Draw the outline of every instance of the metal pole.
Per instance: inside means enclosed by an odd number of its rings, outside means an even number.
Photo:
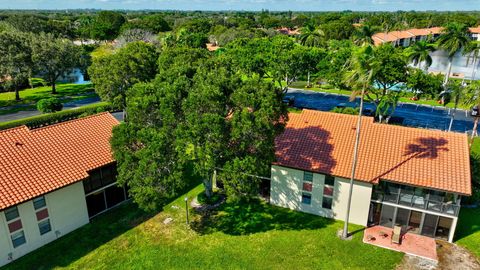
[[[185,200],[186,216],[186,223],[188,226],[189,222],[189,217],[188,202],[188,197],[185,197],[184,201]]]

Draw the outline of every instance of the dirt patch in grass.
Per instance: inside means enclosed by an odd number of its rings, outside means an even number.
[[[478,259],[466,249],[460,246],[446,242],[442,241],[437,241],[437,253],[439,258],[438,269],[446,270],[455,269],[480,269],[480,263]]]

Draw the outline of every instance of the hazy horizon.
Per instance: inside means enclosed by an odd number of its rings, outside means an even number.
[[[54,10],[77,9],[97,9],[120,10],[179,10],[192,11],[196,10],[209,11],[259,11],[263,9],[274,11],[342,11],[346,10],[359,11],[396,11],[400,10],[407,11],[474,11],[480,9],[480,0],[459,0],[455,1],[435,0],[408,0],[404,1],[396,0],[341,0],[337,1],[315,0],[199,0],[113,0],[85,0],[69,1],[47,0],[0,0],[0,9],[31,10]]]

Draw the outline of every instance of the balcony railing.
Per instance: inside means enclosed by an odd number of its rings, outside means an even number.
[[[448,193],[400,185],[387,182],[383,182],[378,186],[376,186],[372,195],[372,200],[376,201],[387,202],[419,209],[442,213],[454,216],[458,216],[460,205],[460,201],[457,195]]]

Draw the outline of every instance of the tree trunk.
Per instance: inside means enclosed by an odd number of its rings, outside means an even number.
[[[358,152],[360,137],[360,131],[361,127],[362,115],[364,101],[365,85],[362,89],[360,103],[359,112],[356,129],[356,133],[354,149],[352,166],[352,170],[349,187],[349,194],[348,198],[346,214],[344,222],[344,228],[342,233],[342,237],[347,240],[348,236],[348,224],[350,212],[351,204],[351,200],[353,191],[353,187],[358,157]]]
[[[16,83],[14,87],[15,91],[15,99],[16,101],[20,101],[20,98],[18,86]]]
[[[207,176],[207,177],[203,179],[203,183],[205,188],[205,195],[208,197],[206,198],[211,198],[213,193],[212,178],[209,176]]]
[[[477,58],[475,55],[474,58],[473,67],[471,80],[474,81],[475,79],[476,72]]]
[[[444,85],[446,86],[449,80],[449,78],[451,71],[452,67],[452,63],[453,59],[451,58],[449,58],[448,70],[446,74],[445,73]]]
[[[310,71],[308,71],[307,78],[307,87],[310,87]]]
[[[456,101],[455,105],[450,121],[448,131],[450,132],[452,127],[455,116],[455,115],[457,108],[457,103]]]
[[[52,94],[57,94],[56,89],[56,83],[55,82],[56,81],[52,82]]]

